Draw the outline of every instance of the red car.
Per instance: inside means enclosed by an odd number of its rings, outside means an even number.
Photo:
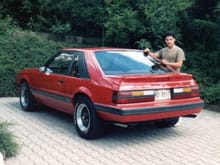
[[[16,77],[16,83],[19,87],[20,104],[23,110],[30,110],[38,103],[45,105],[70,114],[74,116],[74,125],[79,135],[84,138],[95,138],[101,135],[105,127],[105,123],[126,124],[149,121],[154,121],[157,125],[169,127],[175,125],[181,116],[185,116],[194,117],[202,110],[204,102],[200,97],[198,85],[191,74],[181,73],[175,72],[151,58],[144,56],[143,51],[130,49],[102,48],[85,48],[81,49],[69,48],[60,51],[51,58],[44,66],[37,68],[25,69],[19,72]]]

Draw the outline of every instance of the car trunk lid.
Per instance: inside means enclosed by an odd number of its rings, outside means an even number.
[[[180,73],[173,73],[169,74],[151,75],[131,76],[121,76],[111,77],[112,81],[117,82],[116,84],[118,84],[118,88],[113,92],[113,102],[118,103],[128,103],[156,101],[162,101],[166,100],[177,99],[197,97],[199,96],[199,92],[197,83],[193,79],[192,75],[188,74]]]

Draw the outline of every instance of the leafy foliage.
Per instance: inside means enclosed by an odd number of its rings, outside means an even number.
[[[179,35],[179,29],[177,25],[178,19],[178,14],[187,8],[191,6],[192,2],[189,0],[181,0],[177,1],[161,0],[154,1],[142,0],[138,1],[128,0],[122,0],[118,1],[112,0],[106,0],[102,1],[98,0],[88,1],[66,0],[62,1],[38,0],[40,1],[23,0],[19,1],[13,0],[2,2],[2,8],[7,9],[0,12],[4,17],[9,14],[18,21],[21,27],[37,31],[51,31],[55,33],[64,34],[68,33],[71,34],[83,35],[102,36],[103,30],[105,33],[105,37],[109,45],[115,45],[120,43],[123,46],[129,47],[135,44],[135,42],[143,38],[151,41],[153,45],[157,48],[162,46],[163,42],[161,39],[161,35],[169,29],[173,30]]]
[[[23,68],[32,67],[37,67],[44,64],[46,60],[64,46],[64,44],[50,41],[41,38],[32,33],[28,32],[17,31],[17,33],[14,27],[13,30],[6,33],[0,37],[0,92],[0,96],[15,96],[16,94],[14,85],[15,77],[16,73]],[[0,27],[2,27],[1,24],[0,22]]]
[[[19,146],[16,141],[16,137],[9,131],[9,126],[12,125],[12,124],[4,122],[0,122],[0,152],[5,154],[6,158],[7,157],[15,156],[19,150]]]
[[[64,34],[68,33],[71,29],[70,24],[64,24],[62,25],[53,25],[50,29],[51,32],[57,34]]]
[[[147,48],[151,49],[152,47],[151,48],[151,43],[145,39],[141,39],[141,40],[136,42],[136,44],[137,44],[139,49],[143,49]]]
[[[7,16],[5,19],[1,19],[1,16],[0,19],[0,26],[1,24],[0,29],[0,35],[7,34],[12,31],[14,31],[15,28],[17,28],[16,24],[11,17]]]
[[[129,5],[129,1],[123,0],[121,1],[106,1],[107,5],[108,21],[106,21],[104,25],[106,30],[106,37],[108,37],[116,44],[120,43],[123,45],[125,45],[129,43],[129,38],[131,37],[132,33],[137,32],[137,24],[139,24],[137,17],[137,11],[133,10],[132,6]]]
[[[178,40],[180,37],[179,30],[180,30],[177,25],[179,19],[178,14],[183,11],[192,5],[192,1],[183,0],[177,1],[162,0],[158,0],[156,1],[149,1],[145,4],[144,9],[144,15],[149,27],[145,31],[153,37],[154,37],[155,42],[153,44],[158,45],[157,48],[162,45],[163,45],[163,36],[167,31],[171,30],[175,32]]]
[[[220,90],[220,82],[216,83],[218,84],[211,84],[209,87],[205,88],[205,91],[201,91],[204,93],[204,100],[207,102],[205,103],[212,104],[220,104],[220,94],[219,96]]]

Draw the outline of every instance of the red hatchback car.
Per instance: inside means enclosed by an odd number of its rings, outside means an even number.
[[[74,125],[79,135],[84,138],[95,138],[101,135],[104,130],[105,123],[126,124],[149,121],[153,121],[160,126],[172,126],[176,124],[181,116],[195,116],[202,110],[204,102],[200,97],[198,85],[191,74],[179,73],[171,70],[151,58],[144,56],[143,51],[130,49],[102,48],[85,48],[81,49],[69,48],[60,51],[51,58],[44,66],[37,68],[25,69],[19,72],[16,77],[16,83],[19,87],[19,94],[21,107],[25,110],[30,110],[38,103],[45,105],[70,114],[74,116]]]

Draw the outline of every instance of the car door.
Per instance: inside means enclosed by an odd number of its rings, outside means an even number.
[[[46,105],[63,111],[68,111],[68,108],[64,108],[70,106],[71,103],[69,99],[65,97],[65,90],[66,80],[68,79],[71,66],[75,54],[67,51],[66,51],[58,53],[58,54],[47,64],[44,72],[42,72],[40,77],[39,78],[37,86],[40,97],[41,102]]]

